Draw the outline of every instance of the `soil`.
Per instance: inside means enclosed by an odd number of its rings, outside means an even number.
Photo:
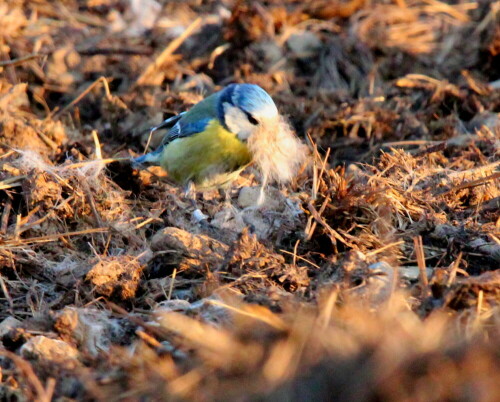
[[[6,400],[193,400],[492,401],[500,399],[500,5],[498,1],[425,0],[249,1],[66,0],[8,0],[0,4],[0,396]],[[268,185],[263,205],[257,203],[262,178],[249,166],[228,190],[197,193],[195,201],[160,168],[137,169],[129,160],[160,144],[164,131],[150,136],[150,128],[189,108],[208,95],[233,82],[255,83],[267,91],[309,150],[309,158],[291,183]]]

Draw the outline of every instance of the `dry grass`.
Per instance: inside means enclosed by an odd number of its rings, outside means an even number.
[[[499,91],[500,5],[498,1],[377,0],[256,2],[57,1],[11,1],[0,5],[0,262],[1,397],[16,400],[234,400],[490,400],[499,400],[500,278]],[[257,209],[259,174],[248,168],[229,194],[231,206],[219,192],[200,193],[196,203],[209,218],[201,222],[193,218],[194,206],[161,170],[133,171],[126,158],[144,152],[150,127],[196,103],[205,95],[231,82],[255,82],[269,91],[311,151],[312,161],[288,186],[270,185],[264,206]]]

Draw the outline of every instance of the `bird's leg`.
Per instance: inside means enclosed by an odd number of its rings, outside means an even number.
[[[223,208],[225,211],[224,222],[228,222],[231,217],[232,216],[236,216],[237,212],[238,214],[238,209],[232,204],[232,200],[231,196],[232,188],[228,187],[229,188],[219,189],[219,193],[221,197],[224,195],[224,201]]]
[[[185,197],[194,205],[192,206],[196,206],[196,191],[194,183],[191,181],[189,181],[186,186],[185,189]]]
[[[191,181],[189,181],[185,189],[185,195],[186,197],[190,202],[194,210],[192,214],[192,216],[196,222],[200,222],[207,221],[208,217],[207,215],[203,214],[196,201],[196,189],[194,183]]]
[[[222,198],[222,195],[224,195],[224,205],[227,206],[232,206],[231,199],[231,188],[225,188],[223,189],[219,189],[219,194]]]
[[[259,197],[257,201],[257,206],[262,206],[265,200],[265,195],[264,186],[261,186],[259,194]]]
[[[265,200],[265,189],[267,185],[268,179],[268,175],[266,174],[264,174],[262,184],[260,190],[259,197],[257,201],[257,206],[262,206]]]

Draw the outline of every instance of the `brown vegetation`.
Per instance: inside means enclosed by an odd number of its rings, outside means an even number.
[[[1,398],[11,400],[254,400],[471,400],[500,400],[500,211],[500,2],[447,0],[226,1],[86,0],[50,1],[9,0],[0,4],[0,336]],[[150,127],[198,102],[205,95],[232,82],[253,82],[267,90],[312,152],[312,167],[303,169],[290,186],[269,186],[265,205],[257,206],[259,176],[250,167],[234,185],[228,199],[216,191],[199,194],[196,202],[208,219],[194,219],[194,206],[160,169],[134,171],[126,159],[144,152]],[[154,135],[150,142],[153,147],[162,139]]]

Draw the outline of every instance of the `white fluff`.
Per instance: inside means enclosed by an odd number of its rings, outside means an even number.
[[[84,178],[92,185],[99,187],[101,186],[102,173],[104,175],[105,164],[100,160],[89,161],[83,164],[78,169],[68,169],[66,165],[61,165],[55,166],[48,163],[36,151],[28,150],[15,150],[21,156],[12,163],[15,166],[24,172],[27,172],[31,169],[37,169],[59,177],[67,179],[79,175]]]
[[[253,156],[253,160],[262,173],[264,186],[268,181],[289,182],[297,173],[299,168],[306,160],[308,153],[307,146],[300,141],[293,131],[289,124],[282,116],[275,119],[271,119],[264,121],[248,139],[248,146]]]

